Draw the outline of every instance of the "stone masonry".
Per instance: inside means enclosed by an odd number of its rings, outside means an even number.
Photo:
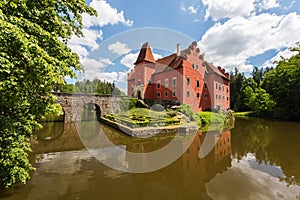
[[[98,119],[104,114],[112,114],[116,113],[120,111],[120,104],[119,104],[122,97],[118,96],[106,95],[84,94],[59,93],[53,93],[57,98],[57,103],[59,103],[62,107],[65,115],[64,120],[66,122],[73,122],[80,121],[81,119],[81,112],[83,108],[84,105],[89,104],[94,104],[96,107],[96,111]]]

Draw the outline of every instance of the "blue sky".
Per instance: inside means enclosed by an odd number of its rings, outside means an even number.
[[[96,9],[98,13],[98,17],[83,16],[84,30],[85,38],[72,37],[68,44],[73,51],[79,54],[85,70],[79,77],[91,79],[96,78],[114,81],[124,90],[126,89],[126,74],[132,67],[142,43],[149,42],[157,58],[174,52],[177,43],[181,43],[181,48],[187,48],[190,42],[197,41],[200,49],[207,59],[215,65],[224,67],[228,71],[232,71],[236,66],[241,72],[249,73],[254,66],[263,67],[272,65],[273,61],[277,60],[282,56],[287,58],[293,55],[286,49],[300,41],[300,0],[294,0],[174,0],[154,0],[150,1],[142,0],[110,0],[106,1],[88,0],[88,4]]]

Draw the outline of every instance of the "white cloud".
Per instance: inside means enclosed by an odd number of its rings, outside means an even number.
[[[102,30],[94,30],[85,28],[84,27],[82,31],[84,36],[85,37],[78,37],[75,35],[74,34],[68,42],[69,47],[70,46],[73,46],[75,52],[78,53],[83,53],[86,57],[86,52],[83,52],[82,48],[78,47],[79,45],[83,47],[84,46],[93,50],[97,49],[99,46],[99,44],[97,42],[98,39],[102,40],[103,38],[103,34]],[[87,50],[86,47],[85,49]],[[76,47],[78,48],[75,48]]]
[[[78,45],[68,44],[68,45],[71,49],[71,50],[79,55],[80,59],[82,59],[88,55],[88,50],[84,47],[80,45]]]
[[[87,58],[86,58],[82,60],[81,63],[82,64],[84,68],[84,72],[83,76],[84,76],[83,78],[91,80],[95,78],[99,78],[100,76],[100,72],[101,70],[109,65],[114,64],[107,58],[101,58],[98,60]]]
[[[279,2],[276,0],[260,0],[262,1],[257,1],[257,5],[260,11],[264,10],[268,10],[274,8],[276,8],[280,6]]]
[[[181,10],[181,11],[185,12],[186,11],[186,7],[183,5],[182,4],[180,8]]]
[[[83,33],[84,37],[78,37],[74,35],[71,38],[68,42],[69,47],[76,53],[81,57],[81,60],[87,57],[89,53],[99,47],[98,40],[103,40],[103,33],[100,27],[107,25],[116,25],[121,23],[127,26],[132,26],[133,22],[132,20],[125,19],[123,11],[119,11],[115,8],[111,7],[111,5],[105,1],[92,0],[89,5],[94,8],[97,12],[99,16],[91,16],[85,13],[82,15],[83,29]]]
[[[247,156],[239,160],[234,158],[231,163],[231,167],[227,171],[218,174],[205,185],[206,190],[208,195],[213,199],[295,199],[300,192],[300,186],[296,184],[287,187],[287,183],[283,181],[280,181],[279,177],[284,177],[282,170],[279,166],[271,165],[261,164],[257,162],[254,155],[249,153]],[[223,184],[225,183],[231,183],[229,184]],[[238,190],[235,188],[239,188]]]
[[[191,14],[195,14],[196,15],[198,11],[199,8],[193,6],[189,6],[188,9],[190,13]]]
[[[134,53],[136,54],[130,53],[126,55],[120,60],[120,63],[129,68],[129,69],[133,69],[134,65],[134,61],[135,62],[137,58],[139,53]]]
[[[202,0],[203,5],[207,7],[206,12],[205,19],[206,21],[209,17],[213,17],[211,18],[216,21],[220,19],[227,18],[231,18],[241,16],[250,16],[251,12],[252,12],[256,9],[255,8],[254,4],[255,0],[242,0],[244,1],[238,0]]]
[[[91,16],[87,14],[83,14],[83,22],[84,26],[88,28],[94,26],[98,26],[102,27],[109,24],[111,25],[115,25],[119,23],[121,23],[129,27],[133,25],[133,21],[128,19],[126,20],[124,16],[124,11],[119,11],[115,8],[111,7],[111,5],[105,1],[92,0],[90,4],[90,6],[94,8],[97,12],[98,14],[97,18],[96,16]]]
[[[98,76],[97,78],[101,79],[99,80],[104,80],[109,82],[113,82],[117,80],[118,76],[118,72],[100,72],[99,74],[98,72]]]
[[[132,53],[130,53],[124,56],[120,61],[120,63],[129,68],[129,69],[133,69],[134,68],[134,64],[137,59],[137,58],[139,54],[139,52],[134,54]],[[162,56],[158,54],[153,53],[154,59],[156,60],[160,58],[162,58]]]
[[[269,50],[278,50],[287,47],[292,46],[299,41],[300,29],[300,16],[295,13],[291,13],[285,16],[278,16],[274,14],[265,13],[257,16],[252,16],[247,18],[237,17],[229,20],[223,24],[217,23],[205,33],[200,42],[200,45],[204,50],[209,60],[213,62],[217,65],[223,66],[232,71],[236,66],[243,71],[251,71],[252,66],[247,63],[247,59],[252,56],[260,55]]]
[[[127,93],[127,72],[119,72],[118,74],[118,78],[116,82],[117,87],[124,92]]]
[[[110,51],[119,55],[122,55],[130,52],[132,50],[128,48],[127,45],[118,41],[114,43],[109,45],[108,48]]]
[[[297,54],[299,52],[292,51],[291,52],[288,48],[282,51],[279,51],[274,57],[269,60],[268,60],[261,66],[266,67],[274,67],[277,65],[273,62],[280,61],[282,58],[287,59],[288,59],[293,56]]]

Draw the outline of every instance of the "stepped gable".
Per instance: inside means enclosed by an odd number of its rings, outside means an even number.
[[[136,65],[142,62],[155,63],[155,60],[153,56],[152,51],[148,42],[144,44],[143,44],[137,59],[135,63],[134,64]]]

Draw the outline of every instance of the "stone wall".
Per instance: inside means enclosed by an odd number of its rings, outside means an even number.
[[[95,104],[96,106],[96,110],[98,119],[104,114],[113,114],[119,112],[120,108],[120,100],[123,98],[120,96],[102,95],[86,94],[81,94],[61,93],[53,93],[57,98],[57,103],[58,103],[62,106],[65,116],[65,117],[64,121],[68,123],[69,122],[81,121],[81,112],[83,108],[84,105],[89,104]]]
[[[148,137],[150,137],[159,134],[178,134],[182,136],[193,134],[197,132],[199,128],[197,124],[193,123],[192,123],[185,125],[177,125],[162,127],[151,127],[131,128],[105,118],[101,118],[101,122],[126,134],[130,136],[143,138]]]

